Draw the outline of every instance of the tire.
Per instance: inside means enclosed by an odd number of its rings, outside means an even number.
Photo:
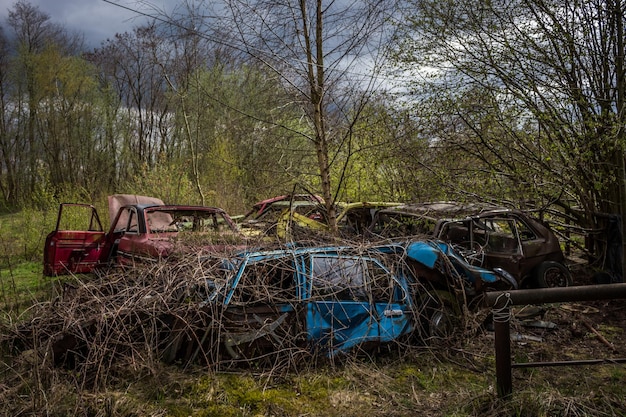
[[[539,265],[535,274],[535,278],[538,288],[545,288],[564,287],[571,286],[573,283],[570,271],[561,263],[553,261],[546,261]]]
[[[438,290],[427,293],[420,298],[419,323],[420,337],[427,345],[437,345],[450,340],[462,329],[462,323],[461,310],[457,301],[453,294],[447,291]]]

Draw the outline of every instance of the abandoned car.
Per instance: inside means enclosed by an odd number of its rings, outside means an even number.
[[[109,197],[109,213],[111,217],[111,225],[109,231],[105,233],[95,207],[87,204],[69,203],[61,203],[58,214],[56,228],[46,237],[44,251],[44,275],[51,276],[72,273],[90,273],[96,268],[113,264],[125,264],[168,257],[174,253],[203,251],[208,252],[222,252],[230,247],[240,250],[243,241],[239,231],[235,224],[224,210],[214,207],[175,205],[165,205],[161,200],[150,197],[130,195],[115,195]]]
[[[412,342],[449,337],[460,321],[461,303],[468,299],[463,288],[485,291],[489,288],[513,288],[516,281],[502,271],[490,271],[467,264],[459,255],[451,260],[452,249],[443,242],[417,241],[385,245],[361,251],[351,247],[312,247],[241,253],[239,256],[224,260],[219,271],[207,279],[202,304],[203,317],[192,319],[188,317],[174,320],[168,345],[163,356],[166,361],[189,361],[202,351],[206,361],[237,360],[247,361],[273,354],[291,352],[290,358],[299,353],[319,353],[333,358],[338,354],[394,342]],[[190,329],[189,322],[197,326]]]
[[[300,203],[302,202],[316,204],[324,204],[324,200],[321,196],[310,194],[287,194],[274,197],[260,201],[253,205],[251,209],[244,215],[232,217],[236,222],[242,222],[259,219],[262,216],[269,211],[276,211],[278,207],[281,211],[285,208],[294,203]]]
[[[378,211],[372,224],[368,229],[369,238],[395,239],[416,236],[434,237],[453,244],[462,255],[471,263],[490,269],[498,267],[507,271],[515,277],[521,287],[552,287],[573,285],[571,275],[564,262],[565,258],[556,235],[547,224],[523,211],[475,204],[461,204],[448,202],[401,206]]]
[[[376,212],[381,209],[398,206],[401,203],[389,202],[355,202],[351,203],[339,202],[335,204],[337,228],[340,236],[344,238],[350,239],[365,233],[368,227],[372,222]],[[315,216],[306,216],[294,211],[285,210],[278,219],[277,234],[279,238],[297,240],[310,237],[312,233],[317,233],[318,237],[328,236],[331,231],[328,220],[328,216],[324,207],[320,207],[319,213]]]
[[[258,216],[239,221],[238,226],[244,235],[251,238],[255,237],[272,239],[276,237],[279,232],[278,227],[281,218],[285,217],[285,213],[296,213],[304,218],[310,219],[314,221],[321,221],[324,210],[320,204],[312,201],[275,201],[264,209]]]

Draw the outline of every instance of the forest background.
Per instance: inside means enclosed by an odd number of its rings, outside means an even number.
[[[514,207],[554,209],[583,229],[597,226],[597,213],[624,214],[624,100],[626,96],[624,61],[624,5],[620,1],[564,2],[541,0],[442,2],[425,0],[345,2],[304,1],[292,3],[267,0],[186,1],[170,12],[140,1],[136,13],[149,17],[151,21],[87,51],[80,33],[71,33],[25,0],[14,3],[0,34],[0,205],[5,212],[55,210],[59,202],[82,201],[102,206],[108,193],[133,193],[157,196],[168,202],[215,205],[237,215],[258,200],[292,191],[318,193],[325,198],[332,218],[332,202],[376,200],[411,202],[445,199],[490,201]]]

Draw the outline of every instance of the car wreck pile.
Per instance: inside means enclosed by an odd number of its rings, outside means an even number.
[[[520,280],[498,266],[487,269],[475,264],[453,244],[422,231],[392,239],[325,241],[299,241],[291,239],[269,245],[266,233],[253,240],[243,234],[237,242],[231,238],[246,228],[234,225],[228,215],[219,209],[188,206],[171,206],[136,196],[122,196],[123,205],[117,197],[109,231],[103,232],[96,211],[91,209],[89,225],[83,231],[63,228],[60,211],[56,230],[47,237],[43,268],[47,275],[71,274],[56,299],[29,312],[30,319],[3,332],[12,349],[33,352],[42,360],[78,370],[92,384],[110,375],[101,373],[113,362],[136,366],[162,361],[170,363],[199,363],[221,368],[240,365],[302,367],[323,359],[335,360],[396,345],[420,346],[449,343],[455,334],[467,328],[467,312],[475,308],[486,291],[516,289]],[[277,233],[281,215],[298,213],[310,221],[321,221],[308,204],[293,205],[276,217],[270,229]],[[394,205],[361,205],[361,225],[351,224],[352,230],[370,231],[362,225],[377,219],[375,214]],[[180,237],[188,230],[203,230],[200,239],[182,249]],[[215,232],[229,235],[229,244],[214,241]],[[86,278],[78,274],[95,271]],[[345,213],[346,224],[354,221]],[[291,208],[309,207],[298,212]]]

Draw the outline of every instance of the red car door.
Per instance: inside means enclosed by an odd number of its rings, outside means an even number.
[[[56,228],[46,238],[44,249],[44,275],[53,276],[74,273],[89,273],[100,263],[106,241],[106,236],[104,232],[95,207],[89,204],[63,203],[59,208]]]

